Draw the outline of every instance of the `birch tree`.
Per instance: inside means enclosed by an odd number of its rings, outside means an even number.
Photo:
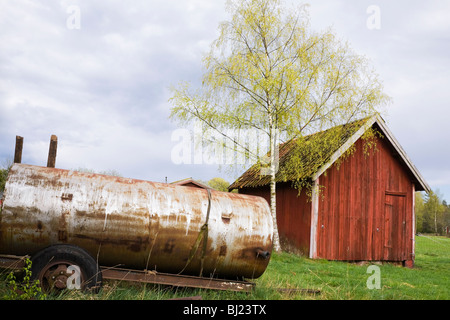
[[[228,1],[227,6],[231,18],[219,25],[220,33],[203,60],[204,68],[203,81],[200,89],[193,90],[190,85],[185,83],[173,88],[171,118],[184,125],[200,120],[206,129],[215,131],[238,144],[235,137],[229,134],[230,130],[253,129],[265,135],[269,142],[269,167],[266,171],[270,176],[270,203],[274,226],[274,250],[279,251],[280,247],[276,217],[276,201],[277,145],[284,141],[303,137],[308,134],[373,114],[389,100],[382,90],[382,84],[363,56],[355,54],[347,43],[340,41],[331,29],[319,32],[311,30],[307,6],[288,7],[278,0]],[[244,147],[240,151],[248,154],[252,151]],[[263,164],[268,162],[257,158],[255,162]],[[340,139],[330,139],[330,144],[334,143]]]

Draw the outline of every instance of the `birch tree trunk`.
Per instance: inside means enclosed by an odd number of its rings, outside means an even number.
[[[276,172],[278,167],[277,163],[278,159],[278,152],[276,152],[277,145],[276,136],[276,130],[275,125],[272,119],[270,119],[270,173],[271,177],[270,182],[270,205],[271,213],[273,221],[273,249],[277,252],[281,251],[280,241],[279,237],[277,221],[276,208]]]

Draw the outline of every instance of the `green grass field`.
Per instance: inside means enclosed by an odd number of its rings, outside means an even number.
[[[47,296],[47,299],[114,300],[156,300],[195,296],[200,296],[205,300],[223,300],[227,299],[242,300],[289,300],[293,299],[312,300],[442,300],[450,300],[450,238],[422,236],[417,236],[416,241],[416,259],[414,268],[410,269],[390,264],[376,265],[379,277],[379,288],[368,288],[377,283],[372,280],[377,274],[370,270],[369,265],[360,265],[344,262],[321,260],[313,260],[286,253],[274,254],[265,273],[259,279],[255,280],[256,286],[253,292],[247,293],[185,288],[174,288],[165,286],[146,284],[133,284],[116,281],[105,281],[104,285],[99,294],[87,294],[76,291],[67,291],[61,294]],[[6,289],[6,281],[2,281],[0,288],[0,297],[4,297]],[[2,279],[7,278],[2,274]]]

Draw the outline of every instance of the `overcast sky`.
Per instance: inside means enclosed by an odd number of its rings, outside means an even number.
[[[50,135],[58,135],[57,167],[71,169],[83,167],[98,170],[115,170],[123,176],[155,181],[173,181],[189,177],[206,180],[219,175],[231,182],[240,172],[217,171],[217,165],[199,164],[177,165],[170,155],[177,142],[170,139],[177,126],[167,118],[170,112],[170,86],[186,81],[198,86],[202,73],[202,58],[217,35],[218,23],[228,18],[224,0],[204,0],[94,1],[88,0],[48,1],[0,0],[0,162],[13,157],[16,134],[24,137],[23,163],[46,166]],[[347,40],[357,53],[367,56],[384,82],[385,90],[394,100],[384,117],[391,130],[433,190],[437,190],[450,203],[450,80],[450,1],[313,0],[309,2],[312,27],[318,30],[331,26],[343,40]]]

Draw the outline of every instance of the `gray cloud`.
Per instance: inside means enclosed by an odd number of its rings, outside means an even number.
[[[210,165],[176,165],[171,162],[171,133],[176,127],[168,118],[170,110],[168,88],[182,81],[201,82],[201,58],[216,37],[219,22],[226,18],[225,2],[205,0],[167,1],[158,0],[125,2],[121,1],[2,1],[0,15],[0,159],[13,155],[15,134],[25,136],[23,162],[45,165],[50,135],[55,133],[59,139],[57,166],[64,168],[86,167],[101,170],[115,169],[125,176],[161,181],[167,176],[170,181],[192,176],[204,180],[221,175],[232,181],[238,173],[217,172],[217,167]],[[330,26],[359,53],[367,56],[384,81],[386,90],[394,100],[386,115],[388,124],[410,157],[434,189],[438,188],[450,201],[450,150],[450,137],[446,129],[450,113],[446,104],[450,99],[448,74],[450,45],[450,4],[446,0],[422,1],[372,1],[314,0],[310,6],[312,25],[316,30]],[[368,5],[378,5],[381,15],[381,29],[372,31],[367,28]],[[80,29],[69,29],[66,24],[70,14],[67,10],[70,5],[77,5],[80,10]]]

